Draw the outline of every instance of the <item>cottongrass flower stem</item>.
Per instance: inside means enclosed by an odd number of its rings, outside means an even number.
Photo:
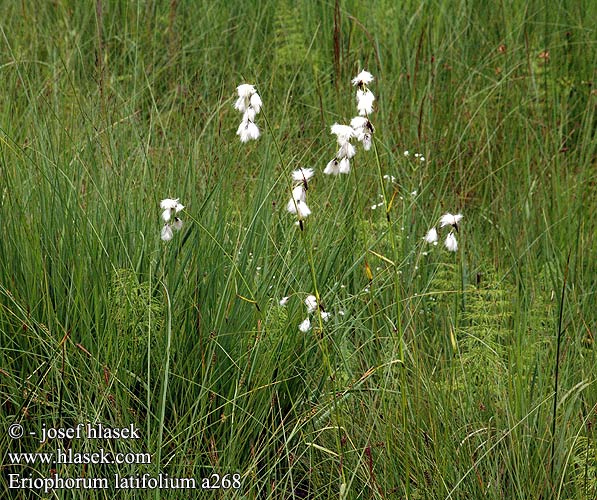
[[[310,236],[310,231],[304,228],[303,221],[299,219],[299,224],[301,228],[301,238],[309,266],[313,286],[314,294],[318,304],[320,301],[320,297],[317,277],[314,263],[313,248]],[[338,430],[335,434],[337,451],[342,463],[344,462],[344,454],[340,432],[343,427],[342,416],[335,397],[332,400],[332,413],[335,417],[335,424]],[[319,335],[315,335],[316,340],[322,356],[324,366],[332,383],[337,384],[337,377],[334,376],[334,371],[331,364],[329,352],[324,338]],[[287,168],[287,163],[283,154],[276,136],[273,132],[272,127],[268,120],[267,113],[263,113],[264,119],[273,142],[282,166]],[[319,314],[317,314],[318,324],[318,331],[321,335],[323,331],[323,320],[321,314],[321,308]],[[344,467],[340,467],[340,472],[342,484],[346,485],[346,479]],[[293,199],[295,194],[294,190],[295,186],[289,181],[289,185]],[[338,391],[339,387],[334,387],[334,394]],[[306,187],[303,182],[303,187],[306,192]]]
[[[393,269],[394,298],[395,310],[395,329],[397,334],[398,350],[398,357],[401,363],[400,377],[402,387],[407,388],[407,383],[405,366],[404,331],[402,320],[402,296],[398,264],[401,260],[398,254],[398,246],[396,241],[395,226],[391,217],[391,207],[389,202],[387,190],[377,146],[375,139],[371,137],[371,142],[384,204],[388,229],[387,233],[389,237],[394,264]],[[367,116],[373,111],[372,106],[374,97],[366,96],[358,91],[365,92],[368,84],[374,79],[370,73],[363,71],[353,81],[353,85],[357,86],[357,105],[360,116]],[[406,390],[401,390],[401,407],[402,425],[405,433],[408,433],[408,402]],[[406,478],[410,477],[410,462],[408,458],[404,465]],[[395,352],[390,354],[395,357]]]

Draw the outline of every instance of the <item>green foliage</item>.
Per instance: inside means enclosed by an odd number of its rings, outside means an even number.
[[[507,359],[508,347],[512,340],[513,332],[512,328],[513,302],[513,287],[490,274],[482,273],[483,279],[479,285],[468,284],[464,292],[465,310],[462,319],[462,324],[457,333],[459,344],[459,353],[462,370],[458,371],[462,390],[466,388],[473,398],[481,404],[490,404],[503,397],[505,388],[503,381],[507,374],[508,366]]]
[[[594,497],[597,492],[597,448],[594,441],[587,436],[579,436],[575,441],[573,448],[569,466],[571,481],[576,488],[577,495],[578,500],[587,500]]]
[[[285,74],[286,78],[294,76],[291,73],[298,71],[308,54],[308,46],[305,40],[303,32],[304,25],[301,22],[301,17],[299,8],[287,0],[278,3],[276,7],[274,35],[274,62]]]
[[[130,269],[115,269],[112,276],[110,290],[108,294],[109,316],[112,325],[119,334],[118,339],[119,354],[130,364],[129,369],[136,371],[140,366],[140,362],[146,354],[148,349],[147,342],[151,342],[150,348],[156,348],[158,336],[162,334],[162,327],[165,316],[165,306],[163,300],[155,294],[149,281],[139,282],[136,273]]]

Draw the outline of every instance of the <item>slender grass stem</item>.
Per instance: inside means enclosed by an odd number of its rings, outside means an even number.
[[[398,251],[395,233],[391,215],[392,202],[394,198],[388,200],[376,139],[373,135],[372,142],[379,181],[382,191],[387,224],[387,234],[389,235],[392,252],[393,270],[394,300],[395,308],[395,326],[398,337],[398,353],[400,361],[401,399],[401,415],[404,435],[408,435],[408,423],[407,382],[404,344],[405,340],[402,319],[402,297],[398,264],[401,261],[398,257]],[[410,461],[407,453],[405,467],[406,472],[404,480],[406,498],[409,498],[410,484]]]
[[[558,403],[559,376],[560,372],[560,355],[563,330],[563,316],[566,290],[571,251],[568,251],[566,266],[564,273],[560,298],[557,335],[556,344],[556,354],[554,362],[554,380],[552,416],[551,435],[550,466],[550,476],[552,480],[552,484],[554,484],[554,470],[556,438],[557,407]]]
[[[172,316],[170,296],[167,287],[164,285],[164,292],[166,297],[167,309],[166,345],[163,380],[161,391],[158,428],[157,450],[156,465],[159,469],[162,465],[161,459],[166,417],[166,402],[168,394],[168,388],[170,377],[170,362],[171,354],[172,332]],[[155,490],[155,498],[160,499],[160,488]]]

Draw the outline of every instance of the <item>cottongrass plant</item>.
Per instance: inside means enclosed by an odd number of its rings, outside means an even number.
[[[254,86],[250,84],[242,84],[237,87],[238,97],[234,105],[235,109],[243,113],[242,120],[237,130],[237,134],[240,138],[241,142],[245,143],[251,140],[255,140],[259,138],[260,134],[259,128],[255,123],[255,117],[260,112],[262,105],[262,101]]]
[[[163,211],[162,214],[162,218],[165,222],[165,223],[161,231],[161,239],[164,241],[169,241],[173,238],[174,230],[178,231],[181,230],[183,225],[182,220],[175,215],[176,214],[186,208],[180,203],[178,198],[174,199],[167,198],[160,201],[160,207]]]
[[[447,213],[441,216],[439,223],[441,229],[448,226],[451,228],[444,242],[444,245],[448,251],[456,252],[458,249],[458,243],[453,231],[458,232],[459,224],[463,217],[461,213],[455,214]],[[439,237],[438,231],[434,225],[427,233],[424,238],[426,242],[435,245],[437,245]]]
[[[98,16],[96,30],[75,2],[55,2],[52,9],[34,9],[33,2],[5,2],[4,29],[9,35],[3,67],[1,195],[4,210],[0,281],[0,427],[24,423],[23,439],[0,435],[4,473],[47,474],[45,468],[8,464],[8,453],[37,451],[40,446],[28,432],[89,418],[115,428],[133,424],[144,431],[140,440],[113,440],[110,451],[151,453],[152,464],[137,468],[139,473],[164,471],[174,478],[241,472],[242,489],[221,495],[273,500],[277,498],[418,498],[502,500],[506,498],[597,499],[594,404],[597,400],[595,323],[597,259],[592,258],[597,227],[594,181],[594,32],[570,11],[575,2],[557,2],[558,9],[521,1],[508,4],[512,24],[505,31],[502,16],[454,16],[447,1],[421,10],[415,1],[387,16],[387,2],[369,2],[366,7],[330,2],[287,3],[245,2],[232,22],[226,9],[195,9],[193,2],[153,2],[151,9],[139,9],[139,2],[122,2],[122,15]],[[350,186],[336,178],[321,194],[314,181],[338,149],[334,139],[327,153],[307,152],[321,164],[288,164],[297,151],[297,124],[315,124],[322,109],[327,117],[337,96],[311,71],[330,66],[337,77],[355,60],[381,61],[386,77],[371,65],[375,98],[368,119],[377,127],[367,159],[355,135]],[[474,199],[479,218],[488,222],[467,233],[476,250],[471,259],[453,259],[469,246],[451,224],[440,228],[439,217],[454,206],[433,212],[430,187],[441,201],[448,195],[451,184]],[[238,83],[233,74],[260,74],[258,92],[269,91],[254,121],[265,141],[233,137],[244,113],[234,109]],[[148,218],[140,211],[121,217],[112,209],[120,203],[141,208],[147,195],[175,177],[177,188],[160,193],[179,197],[189,206],[163,221],[159,195],[150,204],[150,242],[142,242]],[[292,170],[303,165],[317,167],[305,198],[312,212],[301,232],[285,210],[293,188]],[[428,226],[421,215],[431,207],[440,257],[415,268]],[[172,63],[147,75],[147,57],[129,57],[106,63],[110,53],[129,48]],[[363,67],[354,67],[346,81],[346,114],[329,120],[349,125],[358,112],[351,80]],[[324,324],[319,309],[308,315],[302,301],[319,287],[323,304],[339,316]],[[86,477],[131,474],[130,465],[88,465]],[[400,114],[420,119],[394,137],[392,119]],[[234,115],[224,138],[216,123],[223,106]],[[272,32],[276,30],[274,73],[256,55],[272,52]],[[152,167],[158,157],[169,156],[170,172],[163,178]],[[322,30],[318,23],[337,14],[337,30]],[[73,78],[63,62],[87,60]],[[450,231],[460,248],[454,254],[443,247]],[[20,496],[0,480],[0,499]],[[110,490],[85,493],[89,500],[116,496]],[[382,181],[388,197],[375,211],[362,209],[380,200]],[[362,270],[365,258],[378,273],[371,282]],[[153,495],[168,500],[185,495],[163,489]],[[162,243],[159,230],[171,224],[172,241]],[[439,162],[417,144],[436,144]],[[342,37],[356,10],[359,28]],[[66,33],[55,17],[68,18],[75,31]],[[597,2],[583,2],[583,14],[596,14]],[[90,447],[83,439],[71,441],[74,453]],[[313,327],[301,334],[297,326],[308,316]],[[309,279],[309,254],[315,263],[316,284]],[[428,41],[441,40],[429,61]],[[390,47],[379,40],[399,37],[402,43]],[[283,295],[291,295],[286,310],[277,305]],[[422,194],[412,201],[406,197],[416,186]],[[461,53],[461,64],[441,65]],[[262,149],[245,156],[238,146]],[[197,100],[183,97],[199,85]],[[279,134],[284,156],[275,158]],[[64,40],[49,51],[46,40]],[[465,233],[472,214],[457,228]],[[472,161],[459,164],[465,149]],[[432,94],[435,100],[409,99]],[[228,86],[228,100],[218,93]]]

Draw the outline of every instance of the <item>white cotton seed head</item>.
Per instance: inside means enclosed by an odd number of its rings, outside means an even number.
[[[450,232],[446,238],[445,243],[444,243],[447,250],[454,252],[456,252],[458,248],[458,244],[456,238],[453,233],[454,232]]]
[[[176,209],[177,206],[181,206],[179,202],[179,201],[178,197],[177,199],[165,199],[161,200],[160,204],[160,208],[165,209],[163,210],[170,209]]]
[[[432,227],[427,233],[425,237],[425,241],[428,243],[433,244],[437,244],[438,239],[438,235],[437,231],[435,227]]]
[[[257,93],[254,86],[250,84],[242,84],[237,87],[238,97],[233,107],[244,114],[242,123],[251,122],[255,119],[255,115],[259,113],[262,106],[262,102],[260,97]],[[238,136],[241,136],[241,141],[244,142],[256,138],[254,130],[241,133],[239,128]]]
[[[244,97],[238,97],[236,101],[235,100],[234,108],[242,113],[246,112],[246,111],[248,107],[248,99]]]
[[[237,131],[237,135],[239,135],[241,142],[245,143],[251,140],[255,140],[259,138],[260,132],[256,124],[250,121],[242,121]]]
[[[282,306],[286,306],[289,300],[289,298],[290,297],[286,296],[281,299],[280,298],[279,305]]]
[[[344,142],[346,143],[342,144],[337,154],[337,159],[347,158],[349,159],[355,156],[356,152],[356,150],[354,146],[349,142]]]
[[[365,151],[369,151],[371,149],[372,141],[372,137],[369,133],[365,133],[367,134],[364,134],[362,139],[361,141],[363,145],[363,147]]]
[[[349,141],[354,135],[354,131],[352,127],[347,125],[343,125],[336,123],[330,127],[331,133],[337,136],[337,140],[339,145],[341,146],[345,143]]]
[[[259,129],[255,123],[250,123],[248,127],[249,138],[255,140],[259,138],[260,134],[260,133]]]
[[[299,169],[292,172],[292,177],[294,181],[299,182],[308,181],[313,177],[314,173],[314,169],[312,168],[299,168]]]
[[[287,204],[287,210],[289,213],[296,214],[297,212],[297,201],[294,199],[290,199],[288,203]]]
[[[372,141],[372,135],[374,131],[374,127],[366,116],[356,116],[351,121],[351,126],[354,130],[356,139],[361,142],[365,151],[369,151],[371,149]]]
[[[352,83],[354,86],[363,85],[367,85],[371,83],[374,79],[374,78],[371,73],[365,70],[362,70],[354,79],[353,77]]]
[[[463,217],[461,213],[454,215],[450,213],[445,213],[440,219],[440,227],[442,228],[446,226],[454,226],[458,225],[458,224]]]
[[[362,116],[355,116],[351,121],[351,126],[357,133],[360,129],[364,129],[367,125],[369,120],[366,117]],[[358,134],[357,137],[358,139]]]
[[[321,312],[321,317],[324,322],[326,322],[330,319],[331,315],[331,313],[324,311]]]
[[[173,237],[173,232],[171,227],[170,224],[165,224],[162,229],[161,232],[161,239],[164,241],[170,241]]]
[[[250,84],[242,84],[237,87],[237,92],[239,97],[248,98],[250,98],[256,91],[254,86]]]
[[[309,318],[304,319],[299,325],[299,330],[303,333],[307,333],[311,328],[311,322]]]
[[[363,116],[370,115],[373,111],[373,104],[375,97],[373,93],[368,89],[364,91],[359,89],[357,92],[357,108],[360,115]]]
[[[308,313],[312,313],[317,309],[318,305],[316,297],[313,295],[308,295],[305,300],[305,304],[307,307]]]
[[[292,191],[292,198],[296,200],[305,202],[306,200],[306,192],[305,188],[303,184],[298,184],[300,185],[295,186]]]
[[[323,172],[324,174],[329,175],[338,175],[340,172],[338,159],[334,158],[327,164]]]
[[[344,174],[349,174],[350,172],[350,160],[347,158],[342,158],[344,159],[340,160],[338,170],[339,168],[339,173]]]
[[[303,220],[311,215],[311,211],[306,202],[298,198],[291,198],[287,204],[287,210],[289,213],[296,214],[299,220]]]
[[[183,225],[183,223],[181,219],[177,217],[175,217],[173,222],[172,225],[173,228],[178,231],[182,229]]]
[[[304,201],[298,200],[296,205],[297,207],[297,215],[299,219],[299,220],[303,220],[307,218],[311,214],[311,210],[310,209]]]
[[[257,94],[256,92],[251,95],[250,100],[250,105],[252,109],[254,109],[255,113],[259,113],[261,109],[262,105],[262,101],[258,93]]]
[[[242,121],[244,123],[252,122],[255,120],[256,112],[254,108],[250,107],[249,107],[244,111]]]

